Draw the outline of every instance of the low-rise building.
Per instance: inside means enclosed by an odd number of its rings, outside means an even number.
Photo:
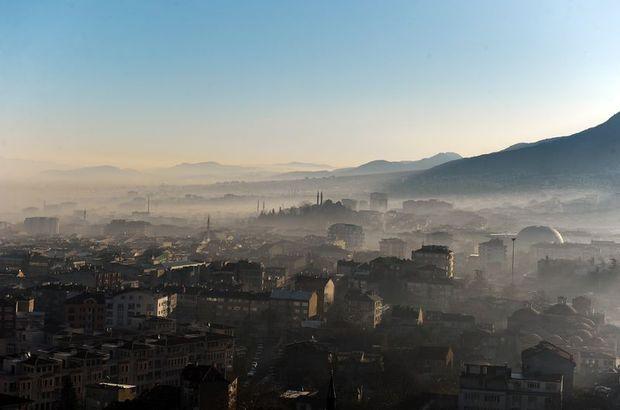
[[[237,403],[237,379],[228,380],[215,368],[211,366],[189,364],[183,371],[181,375],[181,399],[183,408],[192,409],[210,409],[235,410]]]
[[[123,402],[128,400],[132,400],[136,398],[136,387],[137,386],[105,382],[87,385],[86,388],[84,406],[85,410],[102,410],[116,402]]]
[[[315,292],[318,298],[317,307],[318,314],[322,314],[329,310],[335,299],[335,286],[332,278],[304,276],[297,276],[295,279],[295,290],[309,292]]]
[[[90,334],[97,331],[104,331],[106,323],[106,312],[105,295],[98,293],[84,293],[68,298],[65,302],[65,317],[68,324],[71,328],[79,329],[83,329],[85,333]]]
[[[435,266],[445,271],[446,277],[451,278],[454,274],[454,254],[447,246],[435,245],[423,245],[421,248],[412,252],[412,260],[421,266]]]
[[[345,296],[345,318],[348,322],[360,327],[370,329],[374,328],[380,324],[381,322],[383,310],[383,299],[379,296],[372,293],[364,293],[354,290],[350,290]]]
[[[528,376],[518,373],[513,373],[510,367],[505,366],[466,364],[465,368],[460,377],[460,387],[458,405],[458,410],[476,410],[480,409],[493,410],[529,409],[536,410],[562,410],[563,379],[561,375],[547,376],[542,375],[536,376]]]
[[[279,317],[290,323],[299,324],[303,321],[313,318],[318,314],[318,297],[316,292],[296,291],[291,291],[283,289],[276,289],[271,292],[270,299],[270,309]]]
[[[166,317],[176,308],[177,298],[175,293],[168,294],[160,293],[142,289],[128,289],[110,296],[106,300],[106,328],[123,327],[129,325],[129,317],[138,315]]]

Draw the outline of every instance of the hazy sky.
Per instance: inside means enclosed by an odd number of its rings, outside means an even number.
[[[381,158],[393,160],[414,159],[441,151],[455,151],[467,156],[499,149],[511,144],[574,132],[602,121],[620,109],[620,1],[524,1],[337,1],[151,1],[0,1],[0,156],[85,164],[111,164],[138,168],[187,161],[214,160],[227,163],[265,163],[297,160],[346,165]]]

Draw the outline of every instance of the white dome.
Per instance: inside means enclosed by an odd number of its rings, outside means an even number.
[[[517,236],[517,245],[521,247],[527,247],[539,243],[551,243],[560,244],[564,243],[563,237],[556,229],[546,226],[528,226],[520,231]]]

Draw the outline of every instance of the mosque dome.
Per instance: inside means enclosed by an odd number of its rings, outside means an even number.
[[[589,331],[582,329],[575,331],[575,334],[583,339],[584,341],[592,339],[592,335]]]
[[[516,245],[523,249],[528,249],[532,245],[540,243],[549,243],[560,244],[564,243],[563,237],[561,235],[556,229],[546,226],[528,226],[520,231],[517,235]]]
[[[560,346],[565,345],[566,345],[566,341],[561,337],[558,335],[553,335],[549,337],[548,342],[552,343],[552,344]]]
[[[511,320],[526,322],[532,320],[536,320],[539,316],[539,312],[530,306],[528,306],[523,308],[519,309],[512,313],[510,317]]]
[[[580,337],[576,335],[572,335],[574,336],[570,336],[569,339],[568,339],[571,345],[576,347],[584,345],[583,344],[583,339]]]
[[[551,306],[544,311],[545,314],[568,316],[576,315],[577,313],[574,308],[564,303],[558,303]]]
[[[522,344],[530,346],[534,346],[543,340],[538,334],[534,333],[529,333],[531,334],[526,334],[522,336],[521,337],[521,342]]]

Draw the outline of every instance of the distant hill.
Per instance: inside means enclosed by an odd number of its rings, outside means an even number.
[[[42,171],[42,175],[53,178],[68,179],[75,179],[73,178],[81,179],[96,178],[100,179],[117,178],[133,178],[141,175],[138,171],[130,169],[122,169],[118,167],[107,165],[84,167],[66,170],[50,170]]]
[[[355,176],[381,174],[426,170],[435,166],[451,161],[462,158],[459,154],[449,152],[444,153],[439,153],[431,157],[413,161],[395,161],[377,160],[366,163],[356,167],[342,168],[331,171],[326,170],[311,172],[290,172],[279,175],[277,179],[323,178],[328,177]]]
[[[523,143],[514,145],[502,151],[448,162],[403,179],[392,186],[393,190],[405,192],[448,191],[452,190],[463,191],[471,190],[508,189],[515,187],[537,187],[552,186],[563,187],[603,183],[610,184],[620,179],[620,112],[604,123],[569,136],[546,139],[533,143]]]
[[[277,167],[282,167],[302,169],[327,170],[330,169],[334,169],[334,167],[330,165],[325,164],[311,163],[295,161],[286,163],[273,165]]]

